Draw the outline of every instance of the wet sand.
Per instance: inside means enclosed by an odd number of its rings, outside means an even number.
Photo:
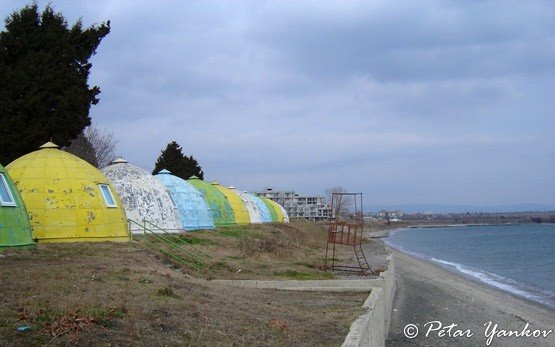
[[[555,332],[549,333],[546,338],[533,336],[535,329],[544,334],[555,328],[555,310],[511,295],[470,280],[446,270],[437,265],[421,260],[392,249],[394,255],[397,290],[393,305],[392,321],[386,346],[410,345],[427,346],[486,346],[489,340],[491,346],[555,346]],[[415,338],[410,339],[405,336],[404,329],[407,324],[415,324],[419,331]],[[530,334],[530,337],[522,336],[503,337],[503,329],[507,332],[516,330],[520,334]],[[414,333],[414,328],[409,328],[407,333]],[[484,325],[491,322],[488,330]],[[449,330],[449,325],[456,324]]]

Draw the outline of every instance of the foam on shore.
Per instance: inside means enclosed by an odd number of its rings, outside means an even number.
[[[482,270],[456,263],[431,257],[430,260],[463,274],[470,278],[523,298],[534,301],[552,308],[555,308],[555,293],[538,289],[499,275]]]
[[[422,260],[436,264],[456,275],[475,281],[497,290],[503,291],[516,296],[551,308],[555,308],[555,292],[547,289],[535,287],[517,280],[478,268],[455,262],[439,258],[434,257],[430,255],[413,251],[402,246],[391,242],[385,238],[384,243],[391,247],[404,253]],[[398,232],[407,229],[395,229],[391,235],[397,234]]]

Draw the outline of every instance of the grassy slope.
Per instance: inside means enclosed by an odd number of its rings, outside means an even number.
[[[232,288],[214,284],[201,278],[192,277],[166,265],[164,257],[144,249],[139,242],[122,244],[108,243],[95,243],[39,245],[33,249],[4,251],[0,260],[0,345],[13,344],[20,345],[54,343],[145,345],[217,345],[245,344],[250,345],[337,345],[341,343],[351,322],[362,312],[360,307],[367,294],[359,293],[310,293]],[[330,274],[317,270],[325,251],[325,231],[310,223],[278,226],[238,227],[209,232],[195,233],[189,241],[213,254],[211,278],[329,278]],[[17,332],[17,327],[32,327],[27,332]]]
[[[289,224],[251,225],[230,227],[214,231],[193,232],[188,234],[185,241],[208,253],[212,256],[212,266],[208,278],[231,279],[298,279],[302,280],[311,279],[332,279],[336,277],[333,273],[322,271],[326,249],[327,231],[321,226],[312,222],[301,221]],[[351,260],[351,249],[342,251],[342,256],[345,261]]]

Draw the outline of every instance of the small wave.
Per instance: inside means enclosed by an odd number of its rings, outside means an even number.
[[[396,229],[392,229],[388,231],[388,237],[390,237],[396,235],[398,232],[406,230],[408,228],[394,228]]]
[[[555,303],[551,300],[555,295],[553,292],[541,290],[519,283],[515,280],[482,270],[477,269],[461,264],[438,259],[432,257],[431,260],[437,263],[451,267],[464,274],[479,281],[513,294],[519,296],[535,301],[553,308],[555,308]]]
[[[413,251],[408,249],[403,246],[397,244],[391,243],[387,238],[384,242],[386,245],[401,252],[423,260],[428,261],[430,260],[430,257],[424,254]]]

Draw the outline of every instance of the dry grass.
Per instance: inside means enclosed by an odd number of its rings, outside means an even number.
[[[347,334],[349,326],[362,311],[361,306],[368,293],[297,292],[232,288],[188,276],[181,269],[169,268],[160,255],[145,250],[140,243],[42,244],[28,250],[7,250],[0,257],[0,345],[88,344],[99,345],[297,345],[339,345]],[[317,268],[325,250],[325,232],[316,225],[303,223],[284,226],[236,227],[218,231],[195,233],[191,242],[214,255],[211,276],[219,278],[329,278],[327,274]],[[30,327],[19,333],[17,327]],[[244,270],[237,274],[238,267]]]
[[[327,230],[321,225],[304,221],[299,221],[288,224],[250,225],[229,227],[215,231],[201,231],[188,233],[184,238],[189,243],[211,255],[211,269],[207,274],[208,278],[231,279],[329,279],[337,278],[333,273],[323,271],[326,250]],[[354,254],[351,248],[340,248],[335,258],[340,261],[349,262],[354,261]]]

